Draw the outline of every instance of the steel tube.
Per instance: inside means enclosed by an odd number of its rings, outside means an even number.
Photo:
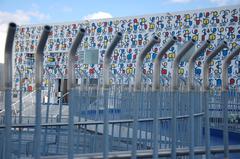
[[[44,25],[43,31],[39,40],[39,42],[36,50],[35,59],[35,82],[36,96],[35,115],[35,124],[34,139],[34,143],[33,147],[34,153],[33,152],[34,158],[38,159],[40,158],[41,150],[41,108],[41,94],[43,75],[43,71],[44,53],[44,48],[47,42],[47,41],[51,28],[50,26],[46,25],[45,27]]]
[[[74,92],[74,88],[76,84],[75,77],[75,70],[74,66],[75,58],[78,46],[79,46],[83,38],[85,33],[85,29],[81,28],[80,29],[75,39],[69,52],[68,67],[68,82],[69,100],[69,110],[68,129],[68,157],[69,159],[73,159],[74,157],[74,137],[73,139],[74,131]]]
[[[191,40],[187,43],[186,44],[180,51],[176,56],[176,57],[173,64],[173,68],[172,83],[172,90],[178,90],[179,86],[178,77],[178,70],[179,64],[183,56],[194,46],[195,40],[191,39],[193,40]]]
[[[239,55],[240,51],[240,46],[239,46],[224,60],[222,68],[222,96],[221,94],[222,99],[220,100],[222,100],[223,118],[224,123],[223,132],[224,150],[224,159],[228,159],[229,157],[229,149],[228,128],[228,89],[228,68],[231,63],[232,59],[238,55]]]
[[[206,155],[206,159],[210,159],[211,158],[210,145],[210,128],[209,119],[208,96],[209,96],[208,92],[209,88],[210,90],[209,85],[208,79],[209,75],[209,65],[212,60],[222,49],[227,47],[227,44],[224,40],[206,59],[206,60],[203,66],[203,99],[202,99],[205,112],[205,145]]]
[[[12,115],[12,63],[13,59],[12,55],[12,51],[14,39],[15,34],[17,26],[15,23],[9,23],[7,35],[6,40],[5,50],[5,54],[4,72],[4,83],[5,89],[4,87],[5,92],[4,99],[5,107],[4,118],[5,116],[4,123],[5,127],[4,136],[4,144],[5,148],[3,158],[12,158],[11,153],[11,135]]]
[[[188,70],[189,74],[188,79],[188,89],[189,91],[194,89],[194,83],[193,85],[194,77],[194,67],[195,69],[194,65],[196,60],[204,50],[207,50],[205,49],[209,46],[210,42],[208,39],[199,49],[198,47],[198,50],[190,57],[189,62]]]
[[[195,66],[194,65],[196,60],[205,49],[209,46],[210,42],[208,39],[206,42],[204,42],[202,46],[190,57],[189,62],[188,70],[189,74],[188,79],[188,99],[189,105],[190,125],[190,143],[189,147],[190,151],[189,157],[192,159],[194,159],[194,155],[195,141],[195,134],[196,134],[194,130],[194,122],[195,124],[194,115],[194,106],[196,101],[195,100],[197,94],[193,91],[194,89],[194,83],[193,85],[194,77],[194,70]]]
[[[107,87],[109,84],[109,74],[111,59],[111,57],[115,48],[121,39],[122,37],[122,33],[120,32],[118,32],[115,36],[113,40],[106,51],[104,56],[103,67],[103,81],[104,87]]]
[[[240,50],[240,46],[239,46],[228,56],[227,56],[223,63],[222,70],[222,91],[228,91],[228,68],[231,63],[232,59],[237,56],[239,55]]]
[[[219,46],[218,44],[218,47],[207,57],[205,62],[203,66],[203,88],[205,91],[209,90],[209,80],[208,82],[209,78],[208,80],[209,76],[209,65],[213,58],[221,51],[223,50],[221,49],[227,48],[227,44],[224,40]]]
[[[161,89],[160,88],[160,73],[161,67],[160,69],[161,63],[161,61],[165,53],[174,45],[177,40],[177,39],[175,36],[171,38],[163,47],[159,52],[157,55],[156,59],[154,60],[153,67],[153,91]]]
[[[134,90],[137,91],[141,89],[141,85],[142,73],[142,69],[143,61],[146,56],[148,52],[150,52],[152,48],[155,44],[160,42],[160,40],[157,36],[153,36],[152,38],[146,46],[137,57],[136,65],[135,80],[134,86]]]
[[[108,138],[109,133],[108,126],[109,128],[108,117],[108,103],[109,89],[108,91],[109,83],[109,74],[111,59],[111,57],[115,48],[122,37],[122,33],[120,32],[118,32],[115,36],[113,40],[106,51],[104,58],[103,65],[103,85],[104,103],[104,117],[103,115],[104,124],[103,137],[104,135],[103,152],[103,158],[106,159],[108,158],[109,148],[109,138]]]
[[[179,64],[182,58],[190,49],[194,46],[195,40],[192,39],[192,40],[185,44],[185,45],[180,51],[177,55],[174,61],[173,66],[172,84],[171,91],[172,89],[172,97],[171,101],[172,111],[172,125],[171,123],[172,129],[171,128],[172,134],[172,150],[171,148],[172,154],[172,159],[176,159],[177,155],[176,153],[177,141],[176,131],[177,127],[177,123],[176,114],[178,103],[178,96],[177,92],[179,88],[179,84],[178,79],[179,79],[178,74],[178,70]]]

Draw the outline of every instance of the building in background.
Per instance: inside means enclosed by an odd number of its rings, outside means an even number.
[[[105,50],[112,39],[115,33],[119,31],[123,33],[123,38],[113,53],[111,69],[117,80],[111,79],[111,82],[117,82],[122,76],[125,83],[129,82],[134,77],[136,57],[140,53],[142,49],[153,35],[157,35],[161,40],[160,44],[156,45],[147,55],[145,61],[143,71],[146,81],[150,82],[153,66],[152,62],[163,45],[167,40],[173,36],[177,36],[179,43],[170,49],[165,56],[161,71],[161,75],[164,79],[164,83],[168,84],[171,78],[171,68],[173,60],[182,44],[191,39],[197,40],[195,49],[200,46],[202,42],[208,39],[212,40],[211,46],[202,55],[196,63],[195,68],[196,79],[200,82],[202,81],[202,67],[204,62],[205,56],[213,51],[220,41],[224,40],[228,42],[229,49],[224,49],[218,57],[211,63],[210,78],[210,83],[212,87],[221,86],[221,71],[222,61],[236,46],[240,44],[240,5],[236,6],[199,10],[139,16],[97,20],[89,20],[74,22],[55,24],[50,24],[52,27],[52,31],[47,43],[45,51],[45,69],[48,69],[54,82],[54,88],[57,93],[60,89],[60,74],[57,68],[61,69],[67,81],[67,64],[68,52],[78,31],[79,27],[86,28],[86,34],[79,48],[75,66],[79,73],[75,72],[78,79],[85,74],[89,76],[90,82],[95,83],[99,82],[101,75],[102,64]],[[34,90],[34,56],[39,37],[41,33],[43,25],[25,25],[17,28],[14,50],[14,64],[20,68],[23,74],[23,83],[25,92]],[[240,57],[234,61],[236,63],[229,68],[229,82],[232,87],[240,86]],[[186,67],[188,58],[185,58],[185,61],[181,62],[179,72],[183,77],[188,74]],[[14,86],[17,90],[19,86],[19,79],[16,69],[14,72]],[[44,79],[44,86],[46,87],[48,82],[45,74]],[[188,56],[195,50],[193,48]]]

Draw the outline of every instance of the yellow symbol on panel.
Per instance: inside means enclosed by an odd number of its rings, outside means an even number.
[[[169,53],[168,56],[168,58],[173,59],[171,58],[175,58],[175,54],[173,53]]]
[[[185,74],[184,73],[184,69],[183,68],[179,68],[178,73],[181,75]]]
[[[133,69],[131,68],[127,68],[126,70],[127,74],[131,74]]]
[[[198,35],[195,35],[191,38],[196,41],[198,40]]]
[[[114,64],[113,63],[111,67],[114,68],[117,66]]]
[[[146,59],[150,59],[151,57],[150,53],[147,53],[146,58]]]
[[[232,46],[234,49],[237,45],[237,43],[235,42],[234,43],[233,41]]]
[[[188,14],[186,14],[185,17],[186,19],[190,19],[190,15]]]
[[[179,26],[182,26],[182,22],[179,22]]]
[[[203,24],[207,25],[208,23],[209,25],[209,19],[203,19]]]
[[[214,61],[213,60],[210,62],[210,66],[213,66],[214,65]]]
[[[214,11],[213,14],[214,16],[218,16],[218,12],[216,11]]]
[[[149,29],[154,29],[155,28],[154,24],[150,24],[149,27]]]
[[[209,39],[211,40],[215,40],[216,39],[216,35],[214,34],[210,34]]]
[[[235,39],[235,34],[231,34],[231,38],[234,39]]]

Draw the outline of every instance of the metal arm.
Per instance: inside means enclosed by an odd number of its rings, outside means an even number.
[[[157,56],[153,64],[153,91],[159,90],[160,88],[160,79],[161,61],[165,53],[174,45],[177,40],[177,39],[175,36],[171,38],[159,52],[157,55]]]
[[[194,77],[194,64],[196,60],[205,49],[209,46],[210,42],[208,39],[203,45],[199,48],[198,49],[191,57],[189,61],[189,65],[188,70],[189,70],[188,85],[188,90],[193,90],[194,88],[194,83],[193,85]]]
[[[14,40],[14,36],[16,31],[16,27],[17,27],[15,23],[10,23],[8,29],[6,41],[5,50],[5,57],[4,72],[5,96],[4,101],[5,99],[5,118],[4,122],[5,126],[5,135],[4,133],[5,139],[5,149],[3,158],[9,158],[11,155],[11,137],[12,111],[12,68],[12,49]]]
[[[136,68],[135,81],[134,90],[136,91],[141,89],[141,83],[142,73],[142,69],[143,61],[146,56],[149,51],[150,53],[150,51],[155,44],[160,42],[160,39],[156,36],[154,36],[149,42],[139,55],[138,55],[136,63]]]
[[[227,48],[227,42],[223,41],[212,53],[208,56],[204,64],[203,69],[203,90],[209,90],[209,80],[208,82],[209,74],[209,65],[212,60],[223,48]]]
[[[75,72],[74,65],[75,57],[77,50],[77,49],[83,38],[85,33],[85,29],[81,28],[80,29],[78,33],[76,38],[75,39],[69,52],[68,67],[68,91],[75,86]]]
[[[111,43],[106,51],[104,58],[103,67],[103,79],[104,87],[108,87],[109,83],[109,72],[111,60],[111,58],[113,51],[117,45],[119,41],[120,41],[122,37],[122,33],[120,32],[118,32]]]
[[[40,38],[39,43],[37,47],[36,54],[36,66],[35,64],[36,68],[35,79],[35,84],[36,90],[41,90],[42,80],[43,70],[44,54],[44,48],[46,44],[50,30],[51,29],[50,26],[46,25],[43,30],[42,34]]]
[[[179,88],[178,77],[178,70],[179,64],[183,56],[194,46],[195,40],[192,39],[192,40],[187,43],[177,55],[174,61],[173,65],[173,69],[172,84],[172,90],[177,90]]]
[[[222,91],[227,91],[228,89],[228,71],[227,71],[230,64],[231,64],[231,60],[238,55],[239,55],[240,51],[240,46],[238,46],[228,57],[224,60],[222,68]]]

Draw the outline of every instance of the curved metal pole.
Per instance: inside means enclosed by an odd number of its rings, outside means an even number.
[[[4,117],[5,115],[4,126],[5,124],[4,138],[5,152],[4,150],[3,158],[12,158],[11,153],[11,135],[12,115],[12,60],[12,51],[14,39],[15,34],[17,26],[15,23],[9,23],[7,35],[6,39],[5,52],[4,74],[4,83],[5,89],[4,87],[5,93],[4,98],[5,108]]]
[[[189,41],[184,47],[185,48],[182,48],[178,54],[177,54],[173,64],[173,68],[172,83],[172,90],[175,91],[173,90],[178,90],[179,86],[178,77],[178,70],[179,64],[183,56],[194,46],[195,40],[194,41],[193,39]]]
[[[210,42],[208,39],[205,43],[204,41],[204,44],[199,48],[198,49],[190,58],[189,61],[188,72],[189,70],[188,83],[188,89],[189,91],[194,89],[194,83],[193,85],[194,77],[194,67],[195,69],[194,65],[196,60],[205,49],[209,46]]]
[[[205,62],[203,66],[203,87],[204,91],[206,91],[210,89],[209,86],[209,80],[208,82],[209,78],[208,80],[209,76],[209,65],[213,58],[221,51],[223,50],[221,49],[227,48],[227,42],[223,41],[219,46],[218,44],[218,47],[207,57]]]
[[[47,25],[45,27],[44,25],[43,31],[39,40],[39,42],[36,50],[35,59],[35,66],[36,70],[35,75],[35,82],[36,96],[35,115],[35,122],[34,141],[34,158],[38,159],[40,158],[41,150],[41,146],[39,146],[41,143],[41,91],[43,76],[43,71],[44,53],[44,48],[47,42],[47,41],[51,27]]]
[[[222,49],[227,47],[227,44],[224,40],[207,58],[204,64],[203,69],[203,97],[202,97],[204,109],[205,111],[205,143],[206,159],[210,159],[211,158],[210,145],[210,130],[209,119],[208,96],[209,84],[208,80],[209,74],[209,65],[212,60]]]
[[[231,60],[235,57],[239,55],[240,50],[240,46],[238,46],[228,57],[224,60],[222,68],[222,91],[228,91],[228,70],[227,70],[230,64],[231,64]]]
[[[224,158],[227,159],[229,158],[229,147],[228,130],[228,97],[227,91],[228,93],[228,71],[227,71],[230,64],[231,64],[231,60],[235,57],[239,55],[240,51],[240,46],[239,46],[224,60],[222,68],[222,104],[224,125],[223,132],[224,150]]]
[[[113,40],[106,51],[104,58],[103,65],[103,81],[104,87],[108,87],[109,83],[109,72],[111,60],[111,58],[113,51],[117,45],[119,41],[120,41],[122,37],[122,33],[120,32],[118,32],[115,36]]]
[[[143,61],[146,56],[148,52],[150,52],[152,48],[155,44],[160,42],[160,40],[157,36],[153,36],[152,38],[146,46],[138,56],[137,58],[136,65],[135,81],[134,86],[134,90],[137,91],[141,89],[141,85],[142,73],[142,69]]]
[[[80,29],[75,39],[69,52],[68,67],[68,83],[69,101],[69,110],[68,129],[68,157],[69,159],[73,159],[74,155],[74,137],[73,139],[74,131],[74,92],[74,88],[76,84],[75,77],[75,68],[74,70],[75,57],[77,50],[77,49],[81,42],[83,38],[85,33],[85,29],[81,28]]]
[[[188,99],[189,104],[189,108],[190,122],[190,147],[189,145],[190,153],[190,158],[193,159],[195,159],[194,158],[195,136],[194,134],[196,134],[194,130],[194,103],[196,102],[195,99],[197,95],[194,91],[193,93],[194,87],[194,86],[193,82],[195,78],[194,77],[194,65],[196,60],[205,49],[209,46],[210,42],[208,39],[207,41],[205,41],[201,47],[190,57],[188,69],[189,70],[188,83],[188,95],[189,101]]]
[[[120,32],[118,32],[115,36],[113,40],[107,50],[104,57],[103,68],[103,81],[104,105],[104,130],[103,134],[104,138],[103,149],[103,158],[106,159],[108,158],[109,148],[108,133],[109,135],[108,124],[108,98],[109,76],[109,72],[110,68],[111,58],[113,51],[122,37],[122,33]]]
[[[173,66],[172,84],[172,103],[171,101],[172,109],[171,107],[172,111],[172,146],[171,153],[172,159],[176,159],[177,155],[176,152],[177,138],[176,134],[177,128],[177,124],[176,113],[178,102],[178,97],[177,90],[179,89],[179,85],[178,78],[179,80],[178,70],[179,64],[182,58],[190,49],[194,46],[195,40],[192,39],[184,45],[184,46],[177,55],[174,61]]]
[[[177,39],[175,36],[171,38],[159,52],[157,55],[156,59],[154,60],[153,67],[153,91],[159,90],[160,88],[160,73],[161,67],[160,69],[161,65],[160,67],[161,63],[161,61],[165,53],[174,45],[177,40]]]

